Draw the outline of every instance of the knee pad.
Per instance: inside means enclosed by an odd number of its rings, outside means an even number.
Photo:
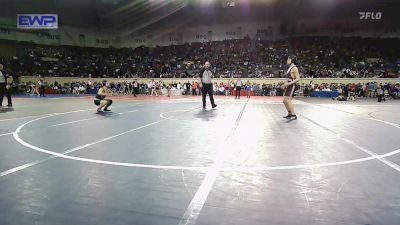
[[[108,104],[110,105],[114,102],[112,100],[108,100]]]

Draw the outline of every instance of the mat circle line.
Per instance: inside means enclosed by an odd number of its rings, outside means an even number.
[[[188,166],[168,166],[164,165],[142,164],[129,163],[101,160],[71,156],[45,149],[39,147],[26,142],[19,135],[21,131],[26,125],[51,117],[60,116],[67,113],[57,113],[48,115],[28,121],[18,127],[13,133],[14,139],[21,144],[33,150],[55,156],[61,158],[84,162],[118,166],[142,168],[174,170],[202,171],[206,171],[211,167],[205,166],[198,167]],[[326,167],[344,165],[358,163],[392,156],[400,153],[400,149],[398,149],[384,154],[349,160],[325,163],[279,166],[260,166],[250,167],[246,166],[228,167],[222,167],[219,171],[258,171],[279,170],[283,170],[304,169]],[[73,152],[73,150],[79,150],[112,138],[123,135],[128,132],[124,132],[119,134],[111,136],[107,138],[73,148],[68,151]],[[162,119],[141,127],[149,126],[169,119],[167,118]],[[182,110],[175,110],[162,113],[160,115],[177,111],[184,111]],[[138,129],[136,128],[130,131]]]

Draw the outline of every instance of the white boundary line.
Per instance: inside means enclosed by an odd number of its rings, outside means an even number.
[[[368,118],[371,120],[377,121],[383,123],[385,123],[386,124],[400,129],[400,125],[398,124],[386,121],[374,118]]]
[[[400,172],[400,166],[397,164],[386,159],[381,157],[377,157],[379,155],[374,152],[365,148],[362,147],[358,145],[352,141],[345,138],[339,136],[339,140],[340,139],[346,142],[355,146],[362,151],[373,157],[376,157],[376,159],[380,161],[390,167]]]
[[[52,100],[67,99],[83,99],[88,98],[86,99],[91,99],[91,97],[94,98],[93,94],[92,96],[73,96],[57,97],[43,97],[47,100]]]
[[[76,112],[80,112],[82,110],[68,112],[49,115],[29,121],[25,123],[18,127],[16,131],[12,133],[15,139],[16,140],[23,145],[34,150],[52,155],[52,156],[41,160],[37,160],[8,170],[0,173],[0,177],[25,169],[38,164],[42,163],[46,161],[57,157],[87,162],[103,164],[121,166],[131,167],[150,168],[156,169],[191,170],[206,171],[209,167],[201,167],[167,166],[153,165],[137,164],[117,162],[89,159],[64,155],[93,145],[94,145],[116,137],[150,126],[157,124],[161,122],[166,121],[166,119],[159,120],[130,130],[126,131],[122,133],[105,138],[88,144],[82,145],[66,151],[62,153],[58,153],[41,148],[27,143],[20,138],[18,134],[24,126],[30,123],[53,116],[67,114]],[[185,111],[191,111],[192,109]],[[178,111],[183,111],[181,110],[175,110]],[[128,112],[133,112],[132,110]]]
[[[99,143],[117,136],[123,135],[125,133],[106,138],[95,142],[74,148],[63,153],[58,153],[46,150],[29,144],[20,139],[18,134],[22,127],[28,124],[38,120],[53,116],[79,112],[93,110],[91,109],[87,109],[85,110],[79,110],[61,113],[48,114],[47,116],[31,120],[17,128],[16,132],[3,134],[2,136],[13,134],[14,138],[21,141],[20,143],[32,149],[52,155],[52,156],[44,160],[39,160],[2,172],[2,176],[18,171],[43,162],[53,158],[58,157],[80,161],[102,164],[130,167],[158,169],[179,170],[208,171],[209,167],[172,166],[153,165],[143,164],[136,164],[97,160],[63,155],[98,143]],[[380,155],[370,152],[366,152],[372,156],[357,159],[342,161],[328,163],[310,164],[287,166],[273,166],[251,167],[232,167],[220,168],[220,171],[257,171],[280,170],[302,169],[313,168],[336,166],[357,163],[364,162],[377,159],[389,164],[393,168],[394,165],[390,164],[391,162],[383,158],[400,153],[400,149],[399,149]],[[391,123],[386,121],[373,119],[379,122],[385,123],[394,127],[399,128],[398,124]],[[140,129],[162,121],[164,120],[159,121],[136,128],[126,132],[131,132],[136,129]],[[394,169],[398,170],[398,165],[396,164]],[[182,111],[181,109],[176,111]],[[164,114],[169,112],[165,112]]]
[[[23,127],[30,123],[49,117],[64,114],[72,113],[81,111],[83,110],[77,110],[79,111],[74,111],[62,113],[58,113],[49,115],[29,121],[19,127],[13,134],[14,138],[19,142],[25,146],[34,150],[49,154],[58,157],[80,161],[101,164],[120,166],[130,167],[147,168],[156,169],[179,170],[206,171],[210,168],[208,167],[202,167],[180,166],[165,166],[161,165],[141,164],[125,163],[119,162],[98,160],[69,156],[63,154],[65,153],[58,153],[37,147],[25,142],[20,138],[18,134]],[[220,168],[220,171],[258,171],[281,170],[301,169],[314,168],[336,166],[357,163],[364,162],[377,159],[381,159],[387,157],[398,154],[400,153],[400,149],[399,149],[380,155],[375,154],[373,156],[350,160],[341,161],[328,163],[310,164],[297,165],[291,166],[273,166],[251,167],[242,166],[236,167],[230,167]],[[115,137],[116,135],[91,143],[91,145],[99,143]],[[73,149],[78,150],[89,146],[88,145],[79,146]],[[162,119],[164,120],[154,122],[157,123],[167,119]],[[123,135],[122,133],[117,136]],[[176,111],[182,111],[181,109]],[[139,127],[134,129],[140,129]],[[132,132],[133,130],[127,131]],[[165,112],[164,114],[169,112]]]
[[[11,169],[5,171],[0,173],[0,177],[6,176],[7,175],[30,167],[44,162],[49,160],[53,158],[56,158],[56,156],[52,156],[41,160],[37,160],[30,163],[25,164]]]
[[[331,103],[317,103],[312,105],[329,106],[327,105],[333,106],[337,105],[342,106],[348,106],[363,107],[367,107],[371,106],[375,107],[379,106],[379,107],[383,106],[390,107],[400,107],[400,104],[394,104],[390,105],[384,104],[380,105],[380,104],[350,104]]]
[[[5,121],[20,119],[30,118],[33,117],[37,117],[46,118],[51,116],[67,114],[78,112],[81,112],[95,110],[98,108],[91,108],[89,109],[85,109],[72,111],[64,112],[58,112],[46,114],[41,115],[37,115],[22,117],[6,119],[0,120],[0,122]],[[42,116],[44,117],[41,117]]]
[[[22,119],[35,117],[47,115],[51,115],[49,114],[43,114],[45,115],[31,116],[20,117],[12,118],[4,119],[0,120],[0,122],[9,121],[18,119]]]
[[[80,122],[85,121],[96,119],[99,119],[96,117],[92,117],[90,118],[89,118],[78,120],[68,122],[60,123],[48,126],[49,127],[53,127],[65,125],[76,123]]]
[[[48,127],[53,127],[65,125],[76,123],[84,121],[92,120],[96,119],[100,119],[102,117],[93,117],[89,118],[77,120],[72,121],[63,123],[55,124]],[[118,113],[116,114],[120,115],[123,115],[129,113],[137,112],[139,110],[133,110],[131,111],[124,112]]]
[[[330,129],[311,119],[303,115],[299,114],[300,115],[307,120],[315,125],[320,127],[336,135],[338,139],[339,139],[345,142],[354,146],[365,153],[376,159],[380,161],[386,165],[394,169],[395,170],[400,172],[400,167],[399,165],[381,157],[379,157],[379,155],[374,152],[363,147],[354,142],[353,141],[343,137],[338,133]],[[380,122],[384,122],[384,123],[392,126],[396,128],[400,128],[397,126],[395,126],[390,123],[386,121],[378,120],[374,120]],[[400,149],[396,150],[394,151],[400,151],[398,150]]]
[[[167,120],[175,121],[179,121],[179,119],[176,119],[171,117],[167,117],[164,115],[172,112],[164,112],[166,113],[162,113],[161,112],[160,117]],[[179,111],[185,111],[183,110],[176,110]],[[184,120],[187,121],[191,121],[189,120]]]
[[[223,150],[220,150],[218,156],[213,164],[208,171],[205,178],[202,182],[200,186],[195,195],[191,201],[185,212],[178,225],[188,225],[195,224],[199,216],[212,187],[221,168],[224,161],[224,157],[227,151],[227,149],[232,150],[223,145]],[[337,133],[338,138],[344,141],[353,145],[368,154],[372,157],[377,157],[378,155],[368,150],[345,138],[340,137]],[[396,170],[400,172],[400,168],[398,165],[383,158],[377,158],[377,159]],[[240,115],[238,120],[236,122],[236,127],[233,129],[236,130],[242,114],[245,108],[243,108]],[[323,126],[315,122],[312,122],[323,128]],[[230,139],[230,134],[228,137],[223,143]],[[311,122],[313,120],[307,119]],[[306,197],[308,203],[308,199],[306,195]]]
[[[11,118],[5,119],[0,120],[0,122],[15,120],[22,119],[30,118],[34,117],[38,117],[49,116],[63,114],[72,113],[76,112],[87,111],[96,110],[97,108],[97,107],[95,108],[91,108],[80,110],[65,112],[58,112],[45,114],[35,115],[28,116],[22,117]],[[120,108],[133,106],[142,104],[140,103],[132,103],[134,104],[125,105],[121,105],[113,106],[113,108]]]
[[[400,129],[400,125],[395,123],[390,122],[382,120],[379,119],[372,115],[377,112],[389,112],[386,110],[382,110],[380,111],[375,111],[368,114],[369,115],[369,119],[372,120],[384,123],[388,125],[396,127]]]
[[[301,169],[319,168],[323,167],[327,167],[343,165],[351,164],[369,161],[377,159],[381,159],[395,155],[400,153],[400,149],[396,149],[398,150],[391,151],[391,152],[380,155],[374,154],[376,155],[357,159],[328,163],[308,164],[301,165],[285,166],[270,166],[248,167],[226,167],[221,169],[221,171],[235,171],[239,172],[258,171],[284,170]]]
[[[235,135],[236,131],[239,126],[241,118],[249,100],[247,100],[241,109],[239,114],[236,119],[233,126],[229,131],[224,140],[220,142],[220,144],[217,148],[217,155],[212,165],[207,172],[207,173],[201,184],[185,211],[178,225],[184,225],[195,224],[207,199],[212,187],[214,184],[219,172],[222,167],[226,157],[232,150],[231,146],[228,147],[227,145],[231,145],[229,141]]]
[[[318,126],[319,126],[337,135],[337,138],[356,147],[365,153],[373,157],[380,156],[374,152],[363,147],[350,140],[343,137],[338,133],[323,126],[307,117],[303,116],[305,118]],[[400,172],[400,165],[397,164],[391,161],[384,158],[378,157],[379,158],[375,158],[395,170]],[[390,122],[378,119],[371,115],[375,112],[372,112],[367,115],[369,115],[368,119],[386,124],[400,129],[400,125],[395,123]],[[344,112],[349,113],[349,112],[329,107],[326,107],[326,108]]]
[[[139,110],[131,110],[133,111],[129,111],[117,113],[118,115],[122,115],[130,113],[136,112]]]
[[[6,133],[0,134],[0,137],[10,135],[14,133],[12,132],[8,133]]]

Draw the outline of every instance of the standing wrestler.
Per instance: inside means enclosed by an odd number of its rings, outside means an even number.
[[[292,100],[294,95],[296,83],[300,81],[300,78],[299,71],[296,65],[297,63],[297,57],[295,56],[289,56],[287,60],[287,65],[289,65],[289,68],[287,72],[287,78],[288,78],[287,82],[283,83],[281,87],[284,89],[284,97],[283,102],[288,112],[288,115],[283,118],[290,119],[297,119],[297,117],[294,111],[294,106],[293,108]]]

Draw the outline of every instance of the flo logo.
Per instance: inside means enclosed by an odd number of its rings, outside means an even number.
[[[380,12],[359,12],[360,18],[360,20],[380,20],[382,17],[382,13]]]

